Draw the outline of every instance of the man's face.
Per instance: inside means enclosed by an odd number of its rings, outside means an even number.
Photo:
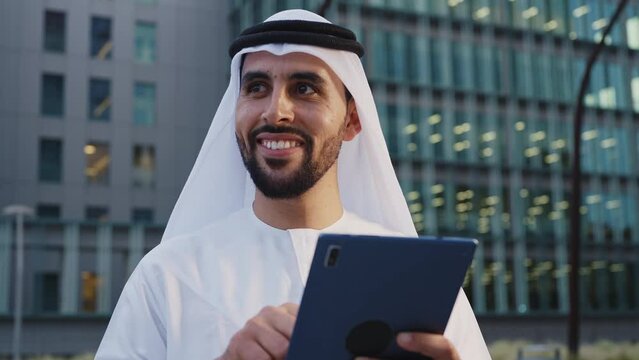
[[[241,89],[236,108],[236,137],[244,163],[258,189],[267,197],[280,199],[297,197],[312,187],[334,166],[340,150],[342,141],[353,139],[360,129],[354,102],[346,100],[344,86],[337,76],[323,61],[311,55],[300,53],[293,53],[277,56],[267,52],[259,52],[246,55],[241,76]]]

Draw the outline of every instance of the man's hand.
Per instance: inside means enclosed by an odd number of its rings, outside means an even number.
[[[452,343],[442,335],[425,333],[400,333],[397,338],[398,345],[406,350],[428,356],[435,360],[460,360],[460,357]],[[371,358],[359,357],[355,360],[372,360]]]
[[[277,360],[284,359],[287,353],[291,336],[299,307],[297,304],[287,303],[278,307],[270,306],[265,307],[254,317],[247,321],[244,327],[233,336],[225,352],[218,360]]]

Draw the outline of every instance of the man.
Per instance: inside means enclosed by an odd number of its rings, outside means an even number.
[[[364,50],[352,34],[307,11],[291,10],[276,14],[262,24],[247,30],[231,45],[231,79],[193,170],[170,219],[163,242],[144,258],[127,282],[95,359],[284,359],[318,235],[322,231],[339,233],[416,235],[410,216],[389,159],[372,98],[359,57]],[[444,336],[433,334],[401,334],[397,341],[403,348],[439,359],[490,359],[466,296],[461,291]]]

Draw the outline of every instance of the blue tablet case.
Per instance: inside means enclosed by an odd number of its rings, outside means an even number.
[[[404,351],[397,346],[394,336],[401,331],[420,331],[434,333],[443,333],[468,267],[472,260],[477,241],[471,239],[424,237],[418,238],[342,235],[324,234],[319,238],[306,287],[303,296],[287,356],[289,360],[329,360],[351,359],[358,355],[389,359],[427,359],[427,357]]]

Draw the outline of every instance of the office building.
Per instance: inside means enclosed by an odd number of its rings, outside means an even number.
[[[578,88],[588,55],[592,52],[617,4],[611,0],[336,0],[326,15],[333,21],[354,30],[367,49],[363,61],[375,98],[390,152],[418,232],[425,234],[472,236],[481,240],[473,266],[464,286],[488,338],[540,335],[563,339],[568,305],[568,224],[573,118]],[[623,332],[639,332],[639,194],[639,2],[631,1],[606,41],[608,45],[595,65],[585,100],[587,107],[582,135],[582,226],[581,302],[588,336],[623,337]],[[233,34],[286,6],[316,9],[319,1],[237,1],[232,2]],[[608,331],[604,320],[596,324],[587,320],[605,316],[618,325],[617,331]]]
[[[28,0],[30,1],[0,1],[0,208],[17,203],[33,207],[36,216],[26,223],[23,349],[28,353],[52,353],[65,354],[94,351],[126,278],[141,256],[159,241],[163,228],[193,164],[227,82],[227,57],[225,51],[228,35],[226,2],[198,0]],[[10,351],[13,301],[13,238],[16,232],[6,216],[0,219],[0,357]]]

